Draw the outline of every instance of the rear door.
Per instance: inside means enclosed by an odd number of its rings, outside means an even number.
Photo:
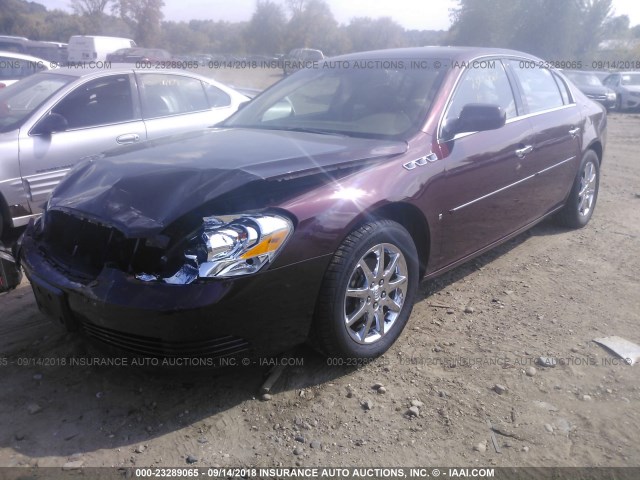
[[[23,182],[28,194],[30,206],[33,213],[39,213],[42,205],[48,198],[52,190],[73,165],[85,157],[105,151],[121,145],[139,142],[146,138],[145,126],[140,114],[139,100],[130,74],[107,74],[96,79],[90,80],[78,86],[57,103],[50,111],[63,116],[68,122],[68,130],[47,135],[34,135],[25,130],[21,130],[19,135],[20,165]]]
[[[527,221],[532,221],[544,215],[563,203],[571,188],[580,160],[581,145],[580,141],[584,123],[580,109],[573,100],[563,79],[548,69],[538,66],[531,68],[533,62],[510,60],[509,65],[517,80],[518,87],[521,92],[528,119],[535,133],[531,152],[522,159],[522,170],[527,179],[528,202],[531,208],[527,209]]]

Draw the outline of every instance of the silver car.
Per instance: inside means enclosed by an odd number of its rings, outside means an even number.
[[[57,66],[45,60],[33,56],[12,52],[0,51],[0,88],[4,88],[17,82],[21,79],[44,70],[49,70]]]
[[[235,112],[249,98],[209,78],[181,71],[135,69],[130,67],[118,66],[104,70],[90,70],[82,68],[63,68],[36,74],[0,90],[0,236],[2,228],[24,226],[31,217],[39,215],[52,190],[72,166],[82,158],[108,150],[114,147],[212,126]]]
[[[640,107],[640,72],[618,72],[610,75],[603,80],[603,84],[616,92],[616,109],[619,111],[630,109],[634,109]]]

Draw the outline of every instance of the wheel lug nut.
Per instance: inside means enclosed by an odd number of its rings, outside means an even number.
[[[384,284],[384,280],[382,280],[384,279],[380,280],[379,285],[383,285]]]

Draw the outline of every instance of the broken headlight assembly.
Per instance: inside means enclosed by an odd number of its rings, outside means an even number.
[[[240,215],[204,217],[202,228],[196,236],[190,240],[184,252],[184,264],[173,276],[160,279],[166,283],[175,284],[189,284],[197,279],[216,278],[228,278],[254,274],[273,261],[294,230],[292,220],[280,215],[270,214],[244,214]],[[157,275],[139,274],[136,278],[145,281],[160,280]]]

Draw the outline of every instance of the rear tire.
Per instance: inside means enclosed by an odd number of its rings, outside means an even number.
[[[350,233],[337,250],[325,274],[317,303],[310,339],[312,345],[325,355],[342,358],[375,358],[385,352],[400,335],[409,318],[415,299],[418,281],[418,257],[415,244],[409,233],[398,223],[388,220],[367,223]]]
[[[571,191],[564,207],[558,213],[557,220],[560,225],[570,228],[582,228],[588,223],[592,216],[595,208],[599,189],[599,183],[600,175],[598,155],[592,150],[588,150],[583,157]]]

